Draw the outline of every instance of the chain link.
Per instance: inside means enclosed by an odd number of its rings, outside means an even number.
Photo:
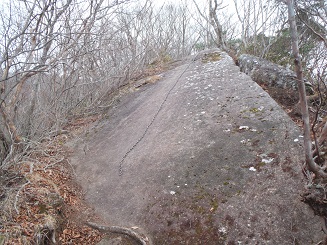
[[[177,79],[173,86],[170,89],[167,93],[163,101],[160,105],[157,111],[153,117],[151,121],[147,126],[143,134],[142,135],[134,144],[124,155],[122,158],[122,159],[119,164],[119,176],[122,176],[123,174],[123,164],[125,160],[128,156],[143,139],[146,135],[149,129],[154,122],[158,115],[162,109],[169,96],[181,78],[188,69],[192,63],[196,60],[197,56],[196,57],[192,59],[192,60]]]

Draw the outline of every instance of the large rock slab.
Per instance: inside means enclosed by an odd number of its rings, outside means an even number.
[[[75,155],[71,158],[79,180],[86,192],[86,197],[88,201],[109,225],[136,226],[143,228],[152,238],[155,244],[316,244],[324,239],[321,219],[313,214],[312,210],[301,201],[300,193],[305,183],[301,171],[303,160],[301,132],[277,103],[248,76],[241,72],[230,57],[218,50],[210,50],[190,58],[178,67],[165,73],[162,80],[142,87],[138,92],[123,97],[118,105],[110,111],[106,119],[76,145]]]
[[[255,81],[270,87],[286,88],[290,88],[297,91],[297,86],[296,75],[293,71],[284,67],[273,63],[261,58],[246,54],[242,54],[238,60],[241,71],[245,73],[251,77]]]

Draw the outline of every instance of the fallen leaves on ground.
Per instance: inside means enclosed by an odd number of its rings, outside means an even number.
[[[91,117],[81,118],[74,121],[66,127],[68,134],[60,134],[43,140],[42,143],[36,145],[24,156],[20,162],[7,170],[4,185],[5,194],[0,200],[2,209],[0,212],[0,236],[5,239],[5,244],[36,244],[38,239],[54,239],[62,245],[69,244],[97,244],[101,239],[101,234],[97,231],[84,225],[85,221],[90,218],[96,218],[92,210],[83,200],[83,194],[80,188],[75,182],[73,168],[70,164],[68,158],[71,151],[64,145],[72,134],[79,134],[85,126],[97,120],[98,116]],[[47,236],[52,236],[48,238],[43,238]]]

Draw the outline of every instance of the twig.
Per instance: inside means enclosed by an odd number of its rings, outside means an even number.
[[[57,164],[63,162],[61,161],[65,160],[65,157],[60,158],[62,159],[57,160],[54,162],[45,166],[43,170],[46,171],[47,169],[52,167]]]
[[[307,187],[308,186],[312,186],[313,184],[313,177],[310,172],[308,169],[307,171],[306,164],[305,162],[302,167],[302,171],[303,173],[306,177],[308,181]]]
[[[146,236],[138,233],[134,230],[139,228],[137,227],[128,228],[116,226],[104,226],[98,225],[94,223],[90,222],[86,222],[86,226],[87,225],[92,228],[96,229],[100,231],[114,233],[123,234],[128,236],[137,241],[139,244],[144,245],[152,245],[152,243],[150,239]]]
[[[28,182],[27,182],[21,186],[17,193],[15,197],[14,207],[17,214],[21,214],[20,213],[17,207],[18,200],[20,192],[21,192],[26,185],[30,184],[30,183],[29,179]]]
[[[77,176],[74,168],[68,159],[66,159],[66,161],[71,168],[74,176],[75,178]]]

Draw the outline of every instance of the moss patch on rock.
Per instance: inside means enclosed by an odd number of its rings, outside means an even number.
[[[202,61],[203,63],[214,62],[218,61],[222,59],[221,54],[219,52],[216,52],[212,53],[204,54],[203,59],[202,57]]]

